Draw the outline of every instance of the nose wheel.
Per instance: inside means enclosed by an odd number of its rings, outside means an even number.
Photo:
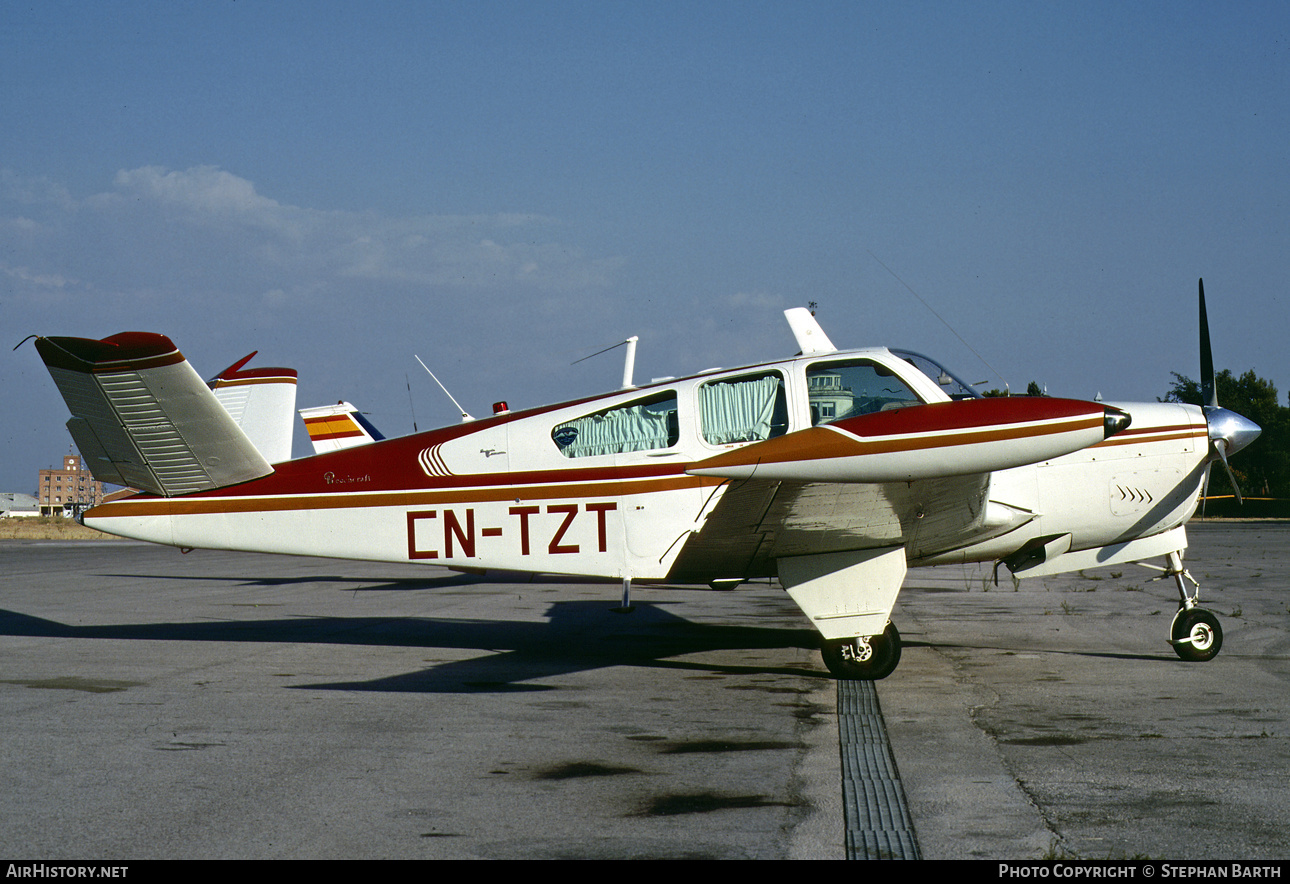
[[[1210,660],[1218,654],[1222,645],[1223,635],[1219,619],[1210,611],[1197,607],[1180,609],[1174,619],[1171,629],[1171,644],[1178,656],[1184,660],[1201,662]]]
[[[1176,582],[1180,598],[1180,607],[1172,623],[1170,633],[1170,643],[1179,657],[1185,661],[1202,662],[1213,659],[1222,648],[1223,634],[1219,620],[1214,613],[1199,606],[1199,584],[1182,565],[1181,551],[1168,554],[1163,577],[1172,576]],[[1189,581],[1195,590],[1189,594],[1187,587]]]
[[[888,623],[883,633],[876,636],[824,641],[821,652],[825,665],[836,678],[847,680],[879,680],[892,673],[899,663],[901,652],[901,641],[899,633],[894,624]]]

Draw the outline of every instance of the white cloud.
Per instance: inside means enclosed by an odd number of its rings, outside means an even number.
[[[569,293],[608,286],[621,260],[589,257],[580,249],[549,238],[560,226],[550,217],[535,214],[383,216],[375,212],[336,211],[288,205],[259,193],[252,182],[211,165],[178,170],[150,166],[117,172],[112,190],[75,201],[63,187],[43,179],[25,179],[6,169],[0,179],[0,246],[32,279],[83,279],[87,292],[158,292],[256,302],[264,291],[309,291],[314,302],[352,297],[356,281],[402,288],[520,288]],[[42,233],[37,246],[19,236]],[[378,292],[369,288],[363,296],[376,297]]]
[[[13,267],[0,265],[0,271],[12,280],[29,284],[33,286],[45,289],[62,289],[75,281],[58,274],[42,274],[34,273],[25,267]]]
[[[123,195],[154,199],[159,203],[183,206],[197,212],[247,214],[260,212],[269,213],[282,208],[276,201],[258,195],[252,183],[213,166],[194,167],[184,172],[169,171],[161,167],[151,166],[138,169],[118,171],[114,183]]]
[[[726,297],[726,303],[730,309],[757,309],[767,311],[783,310],[784,299],[782,296],[762,291],[753,292],[737,292]]]
[[[32,219],[20,216],[3,219],[2,223],[13,231],[25,234],[38,234],[45,229],[43,225]]]
[[[74,209],[75,203],[67,188],[44,177],[22,177],[8,168],[0,169],[0,200],[7,202],[11,201],[21,205],[51,205],[66,210]]]

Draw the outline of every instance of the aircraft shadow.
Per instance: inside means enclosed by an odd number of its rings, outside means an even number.
[[[481,574],[466,572],[447,572],[436,575],[392,578],[375,578],[368,576],[310,575],[278,577],[219,576],[187,573],[183,574],[149,574],[121,573],[101,574],[96,576],[137,580],[157,580],[172,583],[191,581],[226,583],[237,586],[257,587],[271,587],[316,584],[338,584],[347,591],[357,592],[402,590],[407,591],[430,590],[497,583],[514,584],[599,584],[618,587],[620,581],[601,578],[496,570],[490,570]],[[666,586],[672,589],[692,589],[696,591],[711,592],[707,587],[679,586],[641,582],[638,586]]]
[[[1050,645],[1040,646],[1031,645],[979,642],[972,643],[910,640],[906,639],[902,642],[904,649],[917,648],[926,648],[936,651],[993,651],[1015,654],[1019,653],[1064,656],[1100,659],[1139,661],[1176,664],[1180,663],[1179,657],[1168,650],[1156,653],[1136,653],[1105,651],[1062,649]]]
[[[296,577],[270,577],[218,576],[191,574],[103,574],[97,576],[135,580],[157,580],[173,583],[192,581],[226,583],[237,586],[258,587],[272,587],[313,584],[338,584],[347,591],[357,592],[403,590],[410,591],[439,589],[475,585],[481,582],[490,582],[488,578],[466,573],[449,573],[441,576],[394,578],[349,577],[337,575],[308,575]]]
[[[639,604],[632,615],[614,614],[603,601],[553,602],[546,622],[496,621],[412,617],[297,617],[256,621],[133,624],[75,626],[7,610],[0,610],[0,636],[183,642],[236,642],[414,648],[479,651],[478,657],[433,665],[423,670],[370,680],[293,685],[301,689],[444,693],[485,693],[549,690],[550,686],[528,683],[537,679],[616,666],[652,669],[682,669],[721,674],[778,672],[809,677],[830,678],[824,671],[803,667],[770,668],[752,662],[747,665],[672,659],[705,652],[789,648],[814,649],[818,641],[811,629],[716,625],[691,622],[651,604]]]

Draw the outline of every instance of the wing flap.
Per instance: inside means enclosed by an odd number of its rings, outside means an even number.
[[[74,417],[67,425],[97,480],[122,484],[169,497],[237,484],[273,473],[268,463],[168,338],[147,333],[124,333],[101,341],[73,338],[39,338],[35,344]]]

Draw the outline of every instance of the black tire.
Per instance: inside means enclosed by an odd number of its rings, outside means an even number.
[[[1172,646],[1182,660],[1201,662],[1214,658],[1220,651],[1223,639],[1222,629],[1218,619],[1212,612],[1198,607],[1187,610],[1180,610],[1174,620],[1171,630]]]
[[[858,659],[856,639],[826,640],[822,647],[823,662],[835,678],[847,680],[879,680],[891,674],[898,665],[901,654],[901,638],[894,624],[889,622],[883,634],[869,638],[869,654],[863,659]],[[852,649],[851,653],[846,652],[848,648]]]

